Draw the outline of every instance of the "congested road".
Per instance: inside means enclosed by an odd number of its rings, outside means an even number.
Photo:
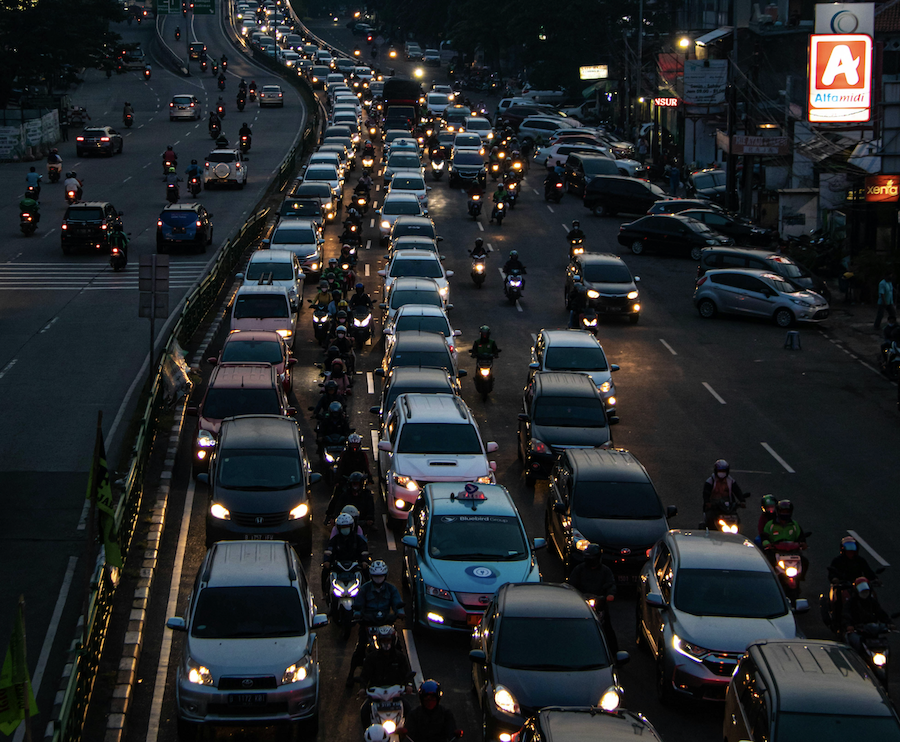
[[[701,487],[716,458],[726,457],[743,489],[753,493],[742,531],[753,537],[759,497],[767,493],[794,500],[797,520],[810,532],[810,570],[802,591],[814,608],[797,622],[806,636],[829,638],[814,605],[826,583],[825,570],[847,528],[854,530],[887,563],[900,559],[893,529],[900,508],[893,498],[893,453],[900,443],[892,394],[881,378],[835,348],[824,331],[801,328],[802,351],[784,350],[784,331],[771,324],[726,319],[702,320],[690,304],[696,268],[692,261],[655,256],[623,256],[634,274],[641,276],[641,324],[604,322],[598,335],[611,362],[622,367],[616,377],[621,423],[613,429],[615,445],[630,449],[647,468],[664,503],[679,507],[671,526],[693,529],[700,519]],[[464,193],[430,180],[429,211],[437,225],[446,267],[453,270],[451,324],[462,331],[462,349],[475,339],[479,325],[487,323],[503,352],[495,366],[496,387],[485,403],[473,391],[470,378],[463,381],[463,397],[476,415],[484,439],[498,441],[496,480],[511,492],[530,536],[543,536],[547,484],[526,485],[516,454],[517,417],[533,339],[540,329],[566,326],[562,286],[567,257],[565,233],[573,219],[581,219],[588,251],[621,253],[615,237],[622,219],[593,218],[572,196],[553,206],[543,202],[540,169],[530,170],[519,203],[501,227],[466,216]],[[627,708],[645,713],[667,741],[721,739],[722,707],[683,702],[666,709],[656,700],[653,663],[647,654],[634,648],[634,596],[624,592],[614,603],[612,619],[622,648],[631,650],[631,661],[620,672]],[[182,639],[174,636],[171,655],[161,659],[159,651],[170,589],[167,579],[156,581],[128,737],[133,742],[175,740],[174,675]],[[183,548],[184,559],[174,563],[175,615],[180,615],[203,554],[205,489],[190,480],[189,452],[193,425],[185,428],[170,499],[170,520],[159,556],[168,565]],[[415,667],[443,683],[444,696],[469,738],[480,739],[481,716],[471,686],[467,636],[406,631],[405,636]],[[359,740],[356,692],[344,688],[352,647],[331,625],[318,631],[318,654],[322,676],[319,738]],[[367,410],[378,401],[378,380],[370,373],[380,362],[384,346],[378,341],[361,352],[351,408],[351,424],[368,441],[377,420]],[[308,311],[303,313],[293,351],[300,361],[293,379],[293,398],[300,411],[315,403],[321,351],[313,338]],[[358,273],[374,300],[378,295],[383,257],[374,221],[366,222]],[[517,249],[528,269],[524,298],[512,306],[503,297],[499,269],[511,249]],[[321,610],[318,577],[324,531],[323,514],[330,493],[321,485],[313,489],[314,550],[306,566]],[[382,526],[372,538],[372,551],[390,565],[389,579],[399,586],[401,562],[395,539]],[[480,290],[468,279],[471,262],[465,253],[479,236],[490,246],[488,280]],[[341,23],[327,22],[310,29],[329,42],[350,50],[356,43]],[[544,581],[562,580],[560,560],[547,550],[538,554]],[[230,739],[275,739],[270,731],[228,730],[218,736]],[[899,609],[888,571],[881,599],[889,611]],[[310,451],[315,436],[309,419],[300,422]],[[326,257],[338,251],[335,233],[328,230]],[[461,367],[471,370],[474,364],[461,352]],[[203,356],[214,355],[222,337]],[[169,680],[155,692],[164,671]]]
[[[98,410],[102,411],[111,467],[127,467],[127,451],[121,459],[116,454],[147,371],[141,372],[149,344],[149,322],[138,318],[138,257],[155,252],[156,220],[165,203],[161,157],[169,144],[179,156],[179,176],[194,158],[201,162],[213,147],[207,131],[207,114],[219,95],[213,75],[200,76],[195,61],[190,78],[175,76],[150,56],[153,77],[147,82],[135,71],[108,79],[98,70],[86,70],[83,83],[70,93],[73,103],[87,109],[93,125],[111,125],[125,134],[123,153],[110,157],[75,157],[76,126],[59,148],[65,171],[75,169],[84,182],[84,199],[111,201],[124,215],[125,230],[132,235],[128,268],[119,274],[110,271],[108,255],[61,254],[60,226],[66,208],[62,184],[43,183],[40,227],[29,239],[18,231],[17,205],[23,194],[28,163],[0,164],[0,214],[5,232],[0,248],[0,402],[4,423],[0,435],[0,473],[6,513],[0,524],[0,561],[5,577],[0,583],[0,635],[9,636],[18,595],[26,596],[29,654],[32,666],[48,647],[38,702],[44,720],[52,707],[56,684],[81,605],[84,540],[84,496]],[[171,258],[170,309],[197,282],[216,250],[245,220],[302,130],[305,112],[295,91],[286,84],[284,109],[249,106],[241,115],[233,100],[241,76],[262,85],[280,80],[240,56],[227,40],[219,15],[177,20],[184,31],[178,51],[186,56],[186,40],[205,40],[211,57],[229,53],[224,133],[233,143],[244,120],[255,130],[246,189],[205,191],[197,198],[213,216],[214,242],[205,255],[174,253]],[[173,94],[193,93],[203,104],[201,121],[169,121],[168,110]],[[139,42],[150,52],[153,22],[117,28],[126,42]],[[128,131],[120,124],[125,100],[135,108],[135,126]],[[175,18],[163,26],[168,40],[173,38]],[[192,200],[182,184],[182,202]],[[45,162],[37,161],[38,172],[45,172]],[[164,322],[157,321],[156,330],[162,335]]]

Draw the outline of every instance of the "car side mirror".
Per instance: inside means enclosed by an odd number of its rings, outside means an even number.
[[[169,617],[166,622],[166,627],[174,631],[186,631],[186,623],[182,617]]]
[[[322,480],[322,475],[317,472],[311,472],[309,476],[309,481],[310,485],[315,484]]]
[[[373,375],[382,378],[385,376],[385,372],[383,368],[377,368],[373,371]]]
[[[609,415],[607,419],[609,425],[614,425],[619,423],[620,422],[620,418],[618,416],[614,415]]]
[[[383,309],[387,309],[388,306],[387,303],[379,303],[379,308]]]
[[[289,358],[287,362],[287,364],[289,368],[294,366],[298,363],[298,359],[296,358]]]
[[[417,550],[419,548],[419,544],[417,538],[412,535],[406,535],[402,537],[401,542],[403,545]]]
[[[469,657],[470,661],[475,662],[481,663],[486,661],[486,655],[484,651],[479,649],[474,649],[469,652]]]
[[[454,275],[454,271],[452,270],[447,270],[446,273],[446,277],[449,278],[453,277]]]
[[[795,613],[805,613],[809,611],[810,607],[807,599],[800,598],[796,600],[795,605],[791,610]]]
[[[497,442],[489,441],[486,445],[486,449],[487,453],[493,453],[499,450],[499,446]]]
[[[262,240],[262,245],[261,249],[269,249],[271,243],[270,239],[267,238]]]
[[[536,549],[541,549],[546,547],[547,543],[545,538],[534,538],[532,543],[533,549],[538,550]]]
[[[209,473],[199,473],[196,478],[197,482],[204,484],[209,485]]]
[[[287,410],[287,415],[290,416],[294,416],[296,415],[298,411],[296,407],[288,407]]]
[[[630,656],[629,652],[623,650],[616,652],[616,658],[615,663],[618,668],[626,664],[630,661]]]
[[[211,365],[215,366],[217,363],[217,358],[215,357],[209,357],[206,361]]]
[[[530,422],[530,416],[526,413],[519,413],[518,416],[518,420],[522,422]]]
[[[648,606],[655,608],[662,608],[666,607],[666,602],[660,594],[656,593],[649,593],[645,599]]]
[[[639,276],[634,276],[634,281],[636,282],[640,282],[641,280]]]
[[[392,447],[390,441],[379,441],[377,447],[379,451],[392,452]]]
[[[620,366],[617,364],[611,364],[610,367],[611,372],[615,372],[620,370]]]
[[[539,370],[540,368],[540,364],[536,362],[531,362],[533,363],[529,363],[529,369],[535,370]]]
[[[380,410],[379,406],[371,406],[368,411],[372,414],[380,414]]]
[[[460,369],[458,372],[458,378],[462,378],[467,377],[468,373],[466,369]]]
[[[666,518],[673,518],[677,516],[678,510],[677,506],[670,506],[672,505],[666,507]]]
[[[312,628],[314,629],[319,628],[325,626],[329,623],[329,617],[325,614],[316,614],[312,621]]]

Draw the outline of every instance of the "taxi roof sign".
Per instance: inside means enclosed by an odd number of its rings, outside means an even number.
[[[456,493],[451,493],[450,498],[452,500],[454,499],[462,501],[475,502],[479,502],[487,500],[487,495],[479,489],[477,484],[473,483],[468,483],[465,486],[463,491]]]

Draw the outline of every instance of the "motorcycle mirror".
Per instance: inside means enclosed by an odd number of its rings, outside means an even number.
[[[208,359],[207,357],[207,362],[211,365],[216,365],[217,361],[217,357],[209,357]]]
[[[467,377],[468,373],[466,369],[460,369],[457,374],[458,378],[462,378]]]
[[[453,333],[453,337],[458,337],[462,335],[462,331],[460,330],[454,330]]]
[[[670,506],[672,505],[666,507],[666,518],[673,518],[677,515],[678,511],[677,506]]]
[[[795,613],[804,613],[808,612],[810,607],[807,599],[799,598],[795,601],[795,604],[792,610]]]

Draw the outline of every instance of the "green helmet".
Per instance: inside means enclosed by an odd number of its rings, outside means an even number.
[[[762,497],[761,502],[761,508],[764,513],[774,514],[777,504],[777,500],[774,495],[768,494]]]
[[[174,167],[169,167],[168,172],[171,173],[175,173],[176,171]]]

